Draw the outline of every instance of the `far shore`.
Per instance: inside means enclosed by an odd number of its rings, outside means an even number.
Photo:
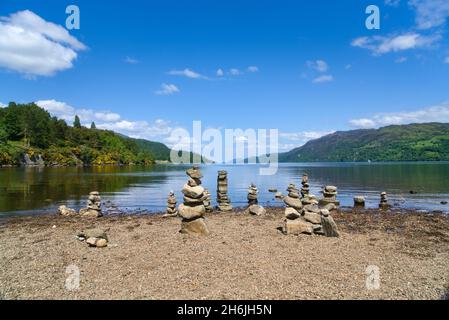
[[[211,232],[208,237],[196,237],[180,234],[180,218],[164,218],[159,214],[123,215],[106,215],[101,218],[64,217],[56,215],[18,216],[0,219],[0,299],[449,299],[449,215],[419,212],[411,210],[399,209],[383,212],[376,209],[343,209],[333,215],[341,234],[341,238],[329,238],[315,235],[285,236],[278,229],[283,219],[283,208],[268,208],[265,216],[252,216],[239,209],[229,213],[211,213],[205,218]],[[92,248],[75,238],[77,232],[94,226],[106,230],[110,241],[106,248]],[[72,291],[65,289],[66,270],[72,264],[80,270],[80,289]],[[379,268],[380,285],[378,289],[367,288],[368,271],[374,266]]]

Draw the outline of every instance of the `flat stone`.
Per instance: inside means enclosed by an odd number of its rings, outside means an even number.
[[[283,198],[284,203],[288,206],[294,208],[298,210],[301,210],[302,208],[302,201],[301,203],[300,199],[294,198],[292,198],[288,196]]]
[[[321,215],[317,213],[311,212],[305,212],[303,216],[304,219],[309,222],[313,224],[320,224],[321,222]]]
[[[59,215],[66,216],[71,216],[79,214],[74,210],[64,205],[63,205],[59,207],[58,210]]]
[[[187,170],[186,173],[190,178],[197,179],[201,179],[203,176],[199,168],[198,167],[194,167]]]
[[[101,211],[99,210],[95,210],[87,208],[82,208],[79,212],[79,213],[81,216],[90,217],[101,217],[102,215]]]
[[[337,187],[335,186],[326,186],[325,189],[326,192],[332,193],[336,193],[337,191]]]
[[[194,206],[188,206],[184,204],[180,204],[178,208],[178,212],[181,217],[188,220],[202,217],[203,216],[205,212],[205,208],[203,204],[201,203],[200,205]]]
[[[210,233],[205,222],[204,218],[197,218],[199,219],[189,220],[182,220],[180,233],[187,234],[197,236],[206,236],[210,234]]]
[[[97,238],[93,237],[91,237],[87,239],[86,242],[90,247],[94,247],[96,246]]]
[[[87,229],[82,231],[78,233],[78,237],[82,237],[87,239],[89,238],[93,238],[104,239],[108,240],[108,238],[105,230],[104,230],[100,228],[90,228],[92,229]]]
[[[303,207],[304,209],[304,211],[309,212],[315,213],[319,214],[320,213],[320,209],[318,205],[316,204],[308,204]]]

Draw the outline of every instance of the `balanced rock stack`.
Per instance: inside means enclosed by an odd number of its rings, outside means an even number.
[[[323,196],[323,198],[319,200],[319,205],[322,206],[326,206],[330,204],[333,204],[334,206],[338,206],[341,204],[340,203],[336,198],[337,194],[337,187],[333,186],[325,186],[322,192]]]
[[[176,207],[177,201],[177,200],[173,191],[170,191],[167,201],[167,205],[166,214],[162,217],[175,217],[178,215],[178,211]]]
[[[380,195],[381,200],[380,198],[379,208],[385,210],[389,209],[391,206],[388,202],[387,194],[386,192],[382,192]]]
[[[98,191],[94,191],[89,194],[87,205],[87,208],[84,208],[80,210],[79,214],[83,216],[100,217],[102,216],[101,207],[101,198]]]
[[[354,208],[364,208],[365,206],[365,197],[361,196],[355,196],[354,199]]]
[[[106,247],[108,243],[108,237],[105,230],[97,228],[92,228],[94,229],[88,229],[84,231],[81,231],[77,236],[78,240],[83,241],[87,243],[89,247],[97,247],[99,248]]]
[[[290,184],[287,189],[288,195],[284,197],[283,201],[286,205],[285,214],[285,219],[282,228],[283,234],[289,234],[298,235],[302,233],[312,234],[313,230],[312,224],[308,223],[302,216],[303,211],[302,204],[300,199],[299,192],[296,188],[294,184]]]
[[[248,196],[247,194],[248,204],[249,206],[253,205],[258,204],[258,198],[257,200],[258,190],[257,188],[252,182],[248,189]]]
[[[217,195],[218,209],[221,211],[230,211],[232,210],[232,206],[230,202],[230,200],[228,196],[228,185],[227,172],[223,170],[218,171],[217,186]]]
[[[210,192],[206,189],[204,191],[204,199],[203,203],[205,207],[206,212],[209,213],[213,212],[213,207],[211,203],[212,199]]]
[[[208,235],[209,233],[207,226],[206,227],[204,216],[205,210],[204,202],[205,198],[204,189],[201,185],[202,174],[200,170],[197,166],[193,166],[192,168],[187,170],[186,173],[190,178],[187,184],[185,184],[182,190],[184,203],[179,206],[178,210],[179,214],[182,218],[181,231],[179,232],[194,235]]]
[[[307,174],[303,174],[301,184],[302,184],[301,193],[302,197],[308,197],[310,189],[309,186],[308,180],[308,176]]]

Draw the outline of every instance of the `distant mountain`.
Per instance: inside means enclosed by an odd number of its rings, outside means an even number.
[[[423,124],[395,125],[374,129],[365,129],[346,131],[339,131],[308,142],[304,145],[288,152],[279,154],[279,162],[306,162],[327,161],[332,162],[343,161],[436,161],[449,160],[449,123],[427,123]]]

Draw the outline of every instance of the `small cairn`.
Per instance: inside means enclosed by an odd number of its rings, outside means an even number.
[[[213,212],[213,207],[211,203],[212,199],[212,197],[208,189],[205,189],[204,192],[204,199],[203,203],[205,207],[206,212],[209,213]]]
[[[282,228],[282,232],[287,235],[291,234],[296,235],[303,233],[312,234],[313,232],[313,228],[311,223],[309,223],[302,217],[303,209],[302,203],[300,199],[299,192],[296,188],[294,184],[290,184],[287,189],[288,195],[284,197],[283,201],[286,205],[285,214],[285,219]]]
[[[178,211],[176,207],[177,201],[177,200],[173,191],[170,191],[167,201],[167,205],[166,214],[163,215],[163,217],[175,217],[178,215]]]
[[[380,199],[379,208],[383,210],[387,210],[391,208],[391,205],[389,204],[388,203],[387,193],[386,192],[382,192],[380,195]]]
[[[364,208],[365,206],[365,197],[363,196],[355,196],[353,200],[354,200],[354,208]]]
[[[179,214],[182,218],[181,230],[179,232],[192,235],[208,235],[209,231],[205,222],[204,215],[205,211],[204,200],[205,200],[204,189],[201,185],[201,179],[203,176],[198,166],[194,166],[185,172],[190,178],[184,186],[182,190],[184,203],[179,205],[178,210]]]
[[[77,236],[78,240],[83,241],[87,243],[89,247],[95,247],[102,248],[107,246],[109,240],[105,230],[97,228],[92,228],[94,229],[89,229],[79,232]]]
[[[325,186],[322,192],[323,196],[323,198],[319,200],[319,205],[324,207],[330,204],[332,204],[336,207],[337,207],[341,204],[340,203],[336,198],[337,194],[337,187],[333,186]]]
[[[258,198],[257,200],[258,190],[257,188],[252,182],[248,189],[248,196],[247,194],[248,204],[249,206],[258,204]]]
[[[231,202],[228,196],[228,185],[227,172],[224,170],[220,170],[219,172],[218,170],[217,185],[217,194],[218,210],[221,211],[231,211],[232,207]]]
[[[301,194],[303,198],[304,198],[308,197],[310,190],[309,184],[308,181],[308,176],[305,172],[302,177],[301,185],[302,183]]]
[[[102,216],[101,203],[101,198],[98,191],[94,191],[89,194],[89,195],[87,203],[87,208],[85,208],[81,209],[79,213],[81,216],[100,217]]]

